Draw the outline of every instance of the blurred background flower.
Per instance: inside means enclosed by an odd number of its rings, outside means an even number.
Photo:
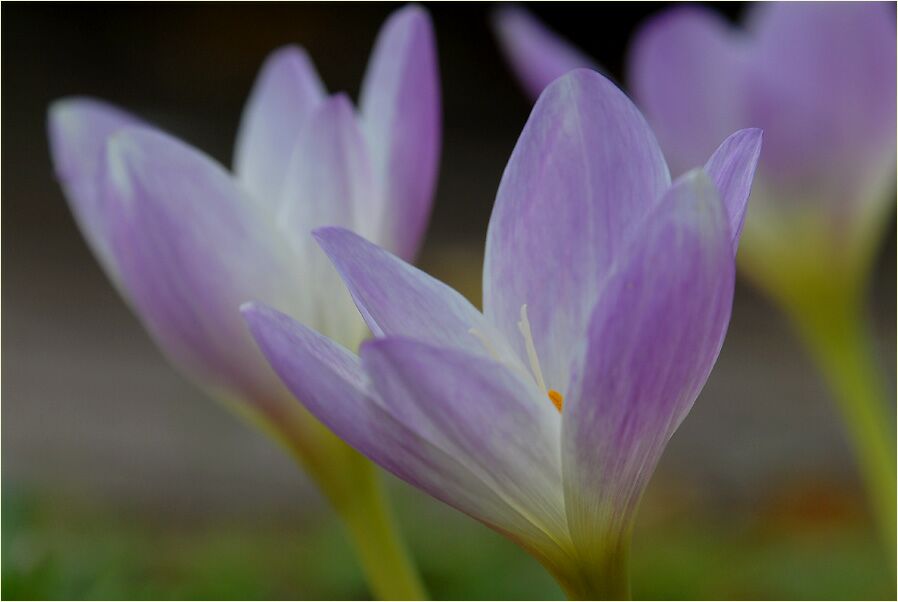
[[[6,91],[3,117],[6,259],[3,280],[7,326],[3,335],[3,593],[5,597],[97,597],[342,598],[368,595],[360,572],[321,499],[272,444],[202,399],[189,383],[172,373],[102,274],[81,239],[50,172],[44,135],[44,111],[51,99],[85,93],[121,104],[228,163],[248,83],[271,48],[302,41],[331,88],[356,94],[377,27],[395,7],[370,3],[350,6],[323,5],[7,6],[3,42]],[[648,598],[885,598],[895,594],[835,408],[820,402],[827,390],[781,321],[752,289],[737,284],[732,324],[717,366],[691,414],[671,441],[645,497],[634,537],[634,596]],[[427,270],[478,301],[485,230],[502,170],[531,107],[506,69],[489,29],[490,6],[434,7],[445,106],[445,141],[436,206],[420,263]],[[496,534],[392,480],[402,524],[433,595],[442,598],[553,598],[562,593],[528,556]],[[624,52],[634,30],[657,6],[550,3],[530,7],[540,19],[602,62],[606,73],[622,81]],[[895,233],[891,227],[872,267],[874,342],[885,366],[894,366]],[[714,9],[735,22],[744,9],[729,3]]]
[[[628,78],[634,94],[658,129],[662,144],[684,168],[716,132],[749,124],[766,129],[767,140],[745,225],[743,251],[739,257],[742,272],[782,307],[828,378],[856,449],[858,462],[893,562],[896,542],[896,498],[894,404],[888,401],[880,371],[880,357],[869,340],[867,289],[871,262],[895,208],[896,42],[894,6],[882,3],[772,2],[753,5],[742,29],[733,28],[711,11],[691,7],[672,9],[651,20],[639,32],[631,48]]]

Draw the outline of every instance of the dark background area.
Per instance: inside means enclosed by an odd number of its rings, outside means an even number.
[[[8,597],[365,597],[359,574],[318,493],[273,444],[205,398],[167,365],[108,282],[82,241],[52,174],[45,134],[45,109],[53,99],[72,94],[97,96],[121,105],[228,163],[243,103],[266,53],[285,43],[306,46],[329,90],[357,94],[371,45],[384,19],[398,4],[9,4],[3,5],[2,192],[2,301],[6,326],[2,333],[3,594]],[[709,384],[670,445],[646,497],[634,548],[634,566],[636,594],[648,597],[874,597],[895,594],[872,530],[847,443],[825,388],[779,315],[751,289],[739,284],[729,336]],[[443,91],[444,135],[440,181],[422,266],[479,302],[483,242],[497,184],[531,106],[502,61],[488,25],[492,4],[428,4],[436,29]],[[545,597],[559,594],[534,563],[508,542],[402,484],[392,482],[404,525],[434,594],[441,597]],[[605,4],[552,2],[528,7],[621,79],[626,47],[636,25],[664,6],[647,3]],[[895,234],[890,230],[876,271],[871,309],[890,391],[895,385]],[[736,21],[743,7],[729,3],[716,7]]]

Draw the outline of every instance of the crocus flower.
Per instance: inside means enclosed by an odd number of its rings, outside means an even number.
[[[736,28],[711,11],[692,6],[674,8],[651,20],[636,34],[630,54],[628,79],[636,98],[656,132],[676,174],[699,162],[726,133],[741,127],[763,127],[766,145],[754,188],[739,259],[743,273],[784,308],[831,382],[857,445],[859,458],[890,548],[895,550],[895,490],[894,437],[875,357],[864,322],[864,302],[872,263],[894,203],[896,100],[896,41],[894,6],[870,2],[845,3],[771,2],[751,5],[744,30]],[[499,39],[514,69],[531,95],[566,70],[591,64],[588,58],[519,9],[506,9],[497,16]]]
[[[626,594],[626,551],[637,503],[668,439],[687,414],[715,362],[727,328],[733,291],[734,251],[760,143],[760,131],[744,129],[728,138],[704,167],[695,169],[673,183],[655,137],[634,105],[607,79],[589,70],[577,70],[551,84],[537,102],[503,174],[487,237],[482,314],[457,292],[354,233],[336,227],[316,230],[316,237],[338,269],[375,338],[362,344],[359,358],[334,341],[259,303],[243,309],[256,339],[278,374],[308,409],[348,443],[396,475],[507,536],[534,555],[572,596],[621,596]]]
[[[411,583],[384,583],[387,562],[397,561],[395,542],[377,542],[378,533],[387,532],[375,507],[365,508],[365,500],[379,492],[370,465],[307,413],[285,389],[260,353],[239,313],[240,304],[257,298],[298,316],[301,321],[354,349],[368,332],[336,272],[309,233],[322,225],[338,225],[356,230],[408,260],[414,256],[426,226],[435,185],[440,144],[439,87],[433,29],[425,10],[411,5],[391,15],[376,42],[363,84],[358,112],[344,94],[328,95],[305,50],[294,46],[278,49],[266,60],[245,109],[237,136],[233,173],[197,149],[102,101],[74,97],[54,102],[49,113],[49,136],[55,169],[80,228],[112,281],[131,305],[152,337],[175,365],[214,396],[257,421],[295,454],[355,531],[376,592],[387,597],[421,597]]]
[[[767,3],[751,7],[744,31],[733,28],[711,12],[694,9],[671,10],[649,23],[637,36],[631,56],[630,82],[667,152],[685,167],[718,132],[749,123],[765,128],[767,142],[745,228],[740,265],[746,275],[784,308],[831,383],[851,434],[894,565],[896,522],[895,442],[894,426],[865,318],[866,289],[876,251],[895,202],[893,194],[896,144],[896,36],[894,6],[876,3]],[[680,137],[687,131],[696,134],[687,142]]]

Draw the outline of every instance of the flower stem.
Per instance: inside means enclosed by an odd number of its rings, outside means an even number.
[[[340,515],[347,530],[373,593],[379,600],[426,600],[426,594],[404,544],[399,535],[394,518],[378,473],[369,462],[362,460],[365,464],[360,464],[353,497],[336,503],[336,510]]]
[[[426,593],[400,536],[376,467],[311,416],[299,403],[289,399],[288,403],[267,405],[268,413],[254,411],[248,404],[231,404],[232,408],[277,441],[306,473],[314,480],[333,507],[347,531],[374,597],[383,600],[425,600]]]
[[[869,494],[871,505],[885,544],[891,556],[891,566],[895,566],[896,540],[896,479],[894,418],[888,411],[883,379],[877,367],[877,356],[863,307],[862,295],[849,292],[854,287],[847,287],[838,294],[832,294],[813,303],[793,304],[789,312],[800,334],[835,394],[836,400],[854,446],[856,459]]]

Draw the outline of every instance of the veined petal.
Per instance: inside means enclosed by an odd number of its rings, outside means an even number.
[[[485,352],[482,340],[471,329],[493,341],[492,331],[481,313],[457,291],[354,233],[340,228],[322,228],[313,234],[342,277],[366,323],[376,337],[391,336],[408,337],[437,345],[457,347],[481,354]]]
[[[675,175],[703,164],[722,140],[736,129],[760,124],[742,123],[745,90],[743,58],[744,44],[736,31],[714,12],[696,7],[675,7],[652,19],[637,33],[629,53],[628,74],[629,85],[649,121],[657,134]]]
[[[536,396],[536,390],[494,361],[458,350],[400,338],[370,340],[363,344],[361,353],[363,365],[380,397],[393,416],[410,430],[456,459],[484,482],[514,509],[541,530],[562,549],[570,549],[564,512],[560,458],[560,416],[548,397]]]
[[[488,231],[483,283],[485,315],[516,347],[521,358],[527,358],[518,325],[522,305],[527,305],[534,344],[549,387],[565,393],[574,350],[584,331],[602,282],[628,230],[658,201],[670,184],[668,169],[653,134],[633,103],[607,79],[593,71],[578,69],[553,82],[539,97],[502,177]]]
[[[357,357],[339,345],[282,314],[259,304],[246,304],[242,310],[257,342],[272,366],[295,396],[323,423],[348,444],[394,474],[458,509],[516,538],[548,545],[544,534],[499,496],[494,489],[459,460],[393,416],[371,387]]]
[[[137,118],[105,102],[90,98],[74,97],[55,101],[49,108],[47,125],[50,148],[56,175],[63,188],[70,207],[81,231],[101,265],[114,282],[118,281],[117,270],[110,249],[106,230],[98,177],[105,157],[105,150],[108,137],[121,128],[141,123]]]
[[[411,260],[417,252],[426,228],[436,184],[441,138],[439,76],[433,29],[427,12],[419,6],[411,5],[397,10],[383,26],[374,47],[361,89],[360,102],[363,129],[368,143],[373,164],[375,181],[381,194],[378,204],[368,212],[368,219],[376,220],[378,234],[372,239],[404,259]]]
[[[143,324],[175,363],[206,384],[252,400],[264,399],[283,389],[256,348],[238,311],[240,304],[253,297],[287,308],[297,297],[286,254],[272,228],[261,218],[258,206],[238,187],[224,169],[202,153],[167,135],[144,128],[128,128],[115,134],[108,143],[103,188],[109,215],[111,242],[125,290]]]
[[[801,190],[816,203],[829,201],[840,203],[851,202],[858,189],[867,186],[878,170],[894,171],[896,80],[896,36],[894,6],[875,2],[837,3],[800,4],[780,3],[753,7],[748,16],[748,31],[753,37],[752,57],[746,121],[765,129],[765,150],[762,160],[764,176],[792,189],[790,197]]]
[[[727,213],[732,240],[733,252],[735,256],[744,221],[745,214],[754,176],[761,150],[762,131],[758,129],[743,129],[729,136],[712,155],[705,165],[705,170],[716,186]]]
[[[354,349],[365,333],[364,324],[337,272],[312,236],[312,230],[324,226],[345,226],[366,234],[370,227],[370,218],[364,212],[371,203],[374,193],[370,161],[351,101],[343,94],[338,94],[321,103],[311,114],[293,154],[284,185],[277,218],[278,224],[296,254],[296,265],[303,281],[318,292],[308,300],[309,311],[299,316],[304,321],[317,327],[342,344]]]
[[[345,94],[337,94],[319,104],[311,113],[293,153],[286,174],[278,214],[278,221],[289,238],[300,238],[302,243],[314,243],[308,235],[313,229],[324,226],[343,226],[364,232],[367,225],[359,217],[359,211],[373,195],[371,165],[352,104]]]
[[[493,23],[503,53],[527,93],[535,100],[547,85],[562,75],[576,68],[589,68],[598,70],[594,61],[566,40],[540,23],[530,12],[518,6],[503,5],[497,11]]]
[[[305,49],[294,46],[286,46],[271,53],[263,65],[244,110],[235,146],[234,173],[256,200],[273,211],[281,197],[281,189],[292,152],[298,140],[300,130],[313,110],[324,99],[325,89]]]
[[[730,317],[735,267],[725,210],[709,177],[699,168],[678,180],[632,239],[633,249],[606,282],[590,320],[588,334],[572,378],[571,394],[563,412],[563,465],[569,528],[579,551],[588,557],[601,547],[601,538],[628,528],[642,492],[670,436],[688,412],[704,384],[718,355]]]

